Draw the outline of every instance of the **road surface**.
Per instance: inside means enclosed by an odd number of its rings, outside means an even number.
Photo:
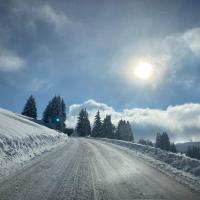
[[[78,200],[103,199],[115,200],[122,199],[126,200],[137,199],[170,199],[168,200],[179,199],[181,200],[186,199],[191,200],[200,199],[200,194],[192,191],[153,168],[146,164],[140,159],[131,155],[122,149],[108,143],[96,140],[81,138],[72,138],[69,142],[49,152],[34,160],[30,164],[11,176],[5,179],[0,181],[0,200],[54,200],[73,199]]]

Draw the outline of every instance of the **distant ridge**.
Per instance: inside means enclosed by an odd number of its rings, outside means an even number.
[[[186,152],[188,147],[191,146],[195,146],[200,147],[200,142],[187,142],[185,143],[177,143],[176,146],[178,152],[185,153]]]

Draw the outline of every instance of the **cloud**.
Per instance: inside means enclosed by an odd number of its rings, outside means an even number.
[[[68,17],[63,11],[48,4],[40,4],[33,1],[34,2],[29,1],[31,2],[23,1],[24,0],[21,1],[16,3],[14,7],[13,6],[13,11],[17,16],[18,17],[23,17],[23,19],[25,15],[25,19],[28,21],[28,25],[33,28],[35,29],[36,28],[38,23],[40,22],[44,22],[52,25],[55,26],[56,30],[60,30],[64,25],[72,23],[70,19]]]
[[[104,118],[106,114],[111,114],[113,123],[117,125],[118,121],[121,119],[129,120],[132,126],[135,136],[136,140],[143,137],[148,138],[154,140],[157,132],[167,131],[170,135],[171,139],[177,142],[192,141],[200,141],[200,104],[194,104],[190,103],[181,105],[173,106],[169,106],[166,110],[152,109],[147,108],[145,109],[138,108],[130,109],[126,109],[121,112],[117,112],[111,107],[103,103],[99,103],[93,100],[88,100],[81,104],[75,104],[70,106],[66,124],[69,127],[75,127],[77,121],[77,117],[79,112],[81,108],[87,108],[90,118],[91,123],[93,123],[95,114],[100,109],[101,117]]]
[[[71,23],[71,22],[67,16],[61,11],[56,10],[48,5],[43,5],[38,12],[39,16],[40,19],[53,24],[57,27],[60,27],[64,25],[64,24]]]
[[[178,85],[182,85],[185,89],[189,89],[197,83],[198,79],[195,83],[193,77],[197,77],[196,68],[197,63],[200,64],[200,27],[195,27],[197,28],[189,29],[183,32],[171,34],[161,38],[152,39],[148,44],[144,44],[141,51],[137,51],[134,56],[129,55],[129,58],[122,56],[121,61],[122,59],[120,70],[115,66],[115,69],[117,69],[117,73],[121,75],[129,83],[135,85],[140,84],[144,84],[146,85],[144,81],[137,80],[137,78],[133,79],[133,72],[135,67],[141,62],[150,62],[154,68],[153,69],[153,74],[152,78],[146,81],[147,85],[157,88],[160,84],[164,80],[168,82],[173,82]],[[190,73],[185,73],[186,70],[189,70],[190,67]]]
[[[36,92],[42,89],[43,91],[46,90],[50,89],[53,85],[52,82],[44,79],[40,79],[36,77],[37,78],[33,78],[30,83],[29,85],[28,83],[27,89],[33,91],[31,92]]]
[[[189,47],[192,52],[198,55],[200,55],[200,28],[194,28],[192,29],[187,31],[183,34],[182,38],[185,42],[188,47]]]
[[[22,58],[18,56],[13,54],[12,52],[5,50],[0,50],[0,71],[6,72],[10,72],[17,71],[22,69],[25,63],[25,60]]]

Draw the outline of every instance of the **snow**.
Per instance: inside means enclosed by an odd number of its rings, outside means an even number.
[[[35,123],[33,119],[14,113],[4,109],[0,108],[0,177],[5,176],[11,173],[24,164],[24,162],[29,160],[53,148],[57,145],[62,143],[68,139],[67,135],[64,134]]]
[[[122,148],[126,147],[125,148],[131,149],[134,154],[134,156],[138,156],[139,157],[149,164],[165,174],[174,178],[179,182],[188,186],[192,189],[199,191],[200,191],[200,160],[190,158],[182,154],[177,154],[169,152],[156,148],[131,142],[128,142],[119,140],[103,138],[99,138],[99,140],[100,140],[111,143],[119,146],[119,144]]]

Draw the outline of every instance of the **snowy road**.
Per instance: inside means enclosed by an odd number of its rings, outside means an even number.
[[[46,199],[50,200],[75,199],[82,199],[86,200],[95,199],[109,199],[113,200],[122,199],[128,200],[129,199],[182,199],[192,199],[190,200],[200,199],[200,194],[191,191],[184,186],[157,171],[144,163],[143,161],[136,157],[132,156],[128,153],[117,147],[101,141],[79,138],[72,138],[68,143],[53,150],[32,161],[29,165],[25,167],[14,175],[0,182],[0,200],[41,200]]]

